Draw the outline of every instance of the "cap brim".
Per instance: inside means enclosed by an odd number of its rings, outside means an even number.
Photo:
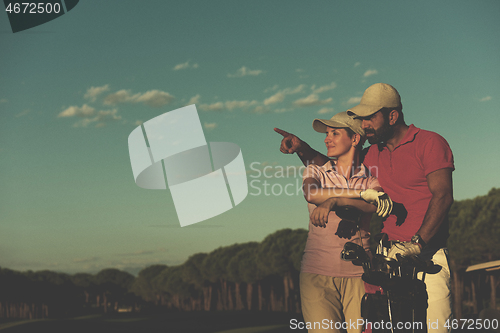
[[[322,119],[315,119],[313,122],[313,129],[318,132],[321,133],[326,133],[326,127],[343,128],[350,127],[346,124],[334,121]]]
[[[347,110],[347,113],[352,116],[359,117],[366,117],[371,115],[377,112],[383,108],[383,107],[368,105],[364,104],[360,104]]]

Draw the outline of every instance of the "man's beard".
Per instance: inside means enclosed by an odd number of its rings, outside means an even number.
[[[369,133],[373,133],[373,136],[367,136],[367,138],[370,144],[375,144],[386,143],[394,134],[394,126],[388,125],[388,121],[384,121],[384,124],[377,130],[376,131],[372,129],[365,129],[365,133],[367,134]]]

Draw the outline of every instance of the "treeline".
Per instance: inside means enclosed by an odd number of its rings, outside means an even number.
[[[229,310],[300,311],[300,297],[298,289],[298,281],[301,258],[308,232],[303,229],[283,229],[268,236],[261,242],[251,242],[221,247],[209,253],[200,253],[190,256],[184,264],[176,266],[156,265],[150,266],[140,271],[137,277],[116,269],[105,269],[95,275],[80,273],[73,275],[48,271],[32,272],[19,272],[0,267],[0,318],[21,318],[28,319],[52,317],[64,317],[96,312],[138,311],[155,306],[173,310]]]
[[[449,213],[450,227],[450,236],[448,240],[448,246],[450,253],[450,258],[452,269],[459,271],[471,265],[500,259],[500,189],[492,188],[487,195],[455,202],[452,206]]]
[[[45,270],[36,272],[31,271],[19,272],[4,268],[0,268],[0,318],[12,318],[31,319],[53,317],[67,317],[96,311],[100,312],[117,311],[119,306],[126,306],[129,310],[137,309],[142,300],[141,298],[129,291],[135,279],[133,275],[117,269],[105,269],[94,275],[83,273],[72,275]]]
[[[463,313],[476,313],[486,307],[496,308],[496,291],[499,286],[499,270],[487,272],[485,270],[467,273],[465,271],[468,266],[500,259],[500,189],[492,188],[487,195],[455,202],[449,211],[450,229],[450,236],[448,240],[448,247],[450,255],[450,265],[452,277],[452,290],[454,298],[454,316],[460,318]]]
[[[298,289],[298,281],[301,259],[307,237],[307,231],[303,229],[282,229],[268,236],[261,242],[251,242],[221,247],[207,254],[203,253],[194,254],[182,265],[169,267],[161,265],[151,266],[140,271],[130,290],[150,302],[170,308],[185,310],[237,310],[300,311],[300,297]]]
[[[209,253],[198,253],[189,257],[185,263],[177,266],[155,265],[147,267],[140,271],[137,277],[116,269],[106,269],[95,275],[82,273],[71,275],[47,271],[35,272],[18,272],[7,269],[0,269],[0,318],[38,318],[73,315],[85,311],[107,312],[124,310],[135,311],[149,307],[188,311],[195,310],[209,311],[216,310],[244,310],[300,312],[299,274],[301,258],[307,237],[307,229],[283,229],[269,235],[261,242],[251,242],[221,247]],[[454,202],[449,214],[450,228],[449,248],[455,301],[455,312],[461,311],[463,293],[469,296],[471,287],[467,283],[469,278],[464,269],[469,265],[500,259],[500,189],[493,188],[486,196]],[[493,284],[491,288],[493,293],[498,284]],[[378,220],[374,220],[374,231]]]

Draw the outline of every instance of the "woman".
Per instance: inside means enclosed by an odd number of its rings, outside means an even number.
[[[310,213],[309,232],[301,266],[300,281],[302,312],[309,332],[341,332],[338,328],[343,326],[349,332],[361,332],[362,326],[358,321],[361,317],[360,311],[361,299],[365,292],[364,283],[361,278],[363,271],[361,266],[355,266],[352,262],[342,261],[340,255],[345,243],[349,241],[360,244],[359,234],[351,232],[355,229],[342,230],[344,225],[334,211],[337,206],[352,206],[368,214],[363,219],[361,235],[365,249],[369,248],[369,235],[368,231],[370,214],[376,212],[383,217],[389,214],[393,204],[383,191],[377,179],[369,175],[367,169],[361,164],[360,155],[364,141],[364,132],[361,126],[361,120],[354,119],[342,111],[329,120],[314,119],[313,127],[317,132],[326,133],[325,143],[328,157],[335,158],[322,166],[310,165],[305,169],[303,177],[303,189]]]

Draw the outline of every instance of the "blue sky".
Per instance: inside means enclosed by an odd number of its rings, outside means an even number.
[[[356,104],[367,86],[380,81],[394,85],[401,93],[406,122],[445,136],[455,155],[454,190],[458,200],[486,194],[491,188],[500,186],[497,170],[500,160],[497,147],[500,102],[500,3],[496,1],[209,1],[83,1],[58,19],[13,35],[5,11],[0,14],[0,247],[0,266],[18,270],[48,269],[66,272],[95,272],[108,266],[133,271],[151,264],[179,265],[192,253],[210,251],[218,247],[241,242],[262,240],[266,235],[282,228],[307,228],[307,207],[301,195],[296,193],[301,178],[280,174],[281,168],[300,166],[298,158],[279,153],[280,136],[272,131],[276,126],[295,133],[322,152],[324,137],[311,129],[314,118],[327,118]],[[194,226],[180,227],[169,191],[143,190],[134,184],[126,140],[133,129],[150,118],[195,102],[208,141],[228,141],[240,146],[249,176],[249,195],[238,207]],[[289,183],[294,195],[270,193],[273,184],[275,192]],[[253,178],[266,167],[268,177]]]

